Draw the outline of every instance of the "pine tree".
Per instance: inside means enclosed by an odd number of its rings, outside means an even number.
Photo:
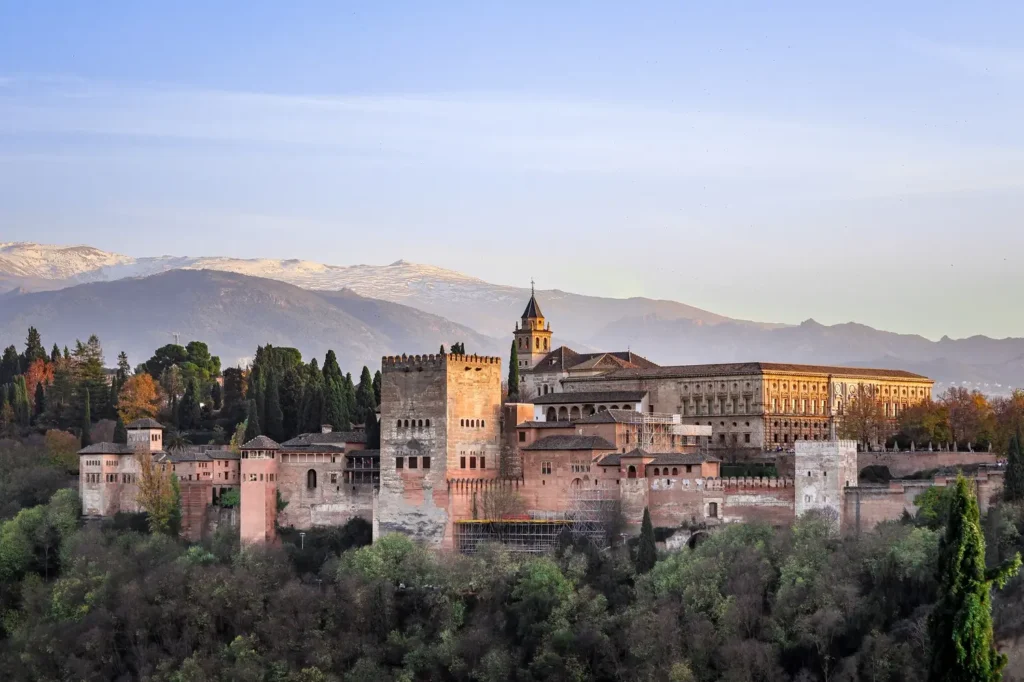
[[[519,386],[520,382],[519,371],[519,362],[516,342],[512,341],[508,373],[508,402],[518,402],[519,398]]]
[[[254,400],[250,399],[247,404],[247,414],[248,414],[243,444],[261,435],[261,428],[259,422],[256,404]]]
[[[121,444],[127,444],[127,434],[124,421],[118,416],[115,426],[113,439],[114,443]]]
[[[45,393],[42,383],[37,383],[35,388],[34,397],[34,412],[36,420],[40,419],[45,412],[46,408]]]
[[[41,359],[45,360],[47,356],[45,349],[42,344],[40,335],[38,331],[35,327],[29,327],[27,335],[25,354],[22,357],[22,364],[23,368],[27,368],[30,364],[36,360]]]
[[[61,359],[61,353],[56,343],[54,343],[50,355],[50,361],[55,363]]]
[[[280,390],[276,371],[269,371],[267,375],[265,385],[265,420],[264,431],[271,438],[279,441],[284,440],[284,416],[281,406]]]
[[[379,407],[381,403],[382,379],[382,374],[380,370],[377,370],[374,375],[373,380],[373,387],[376,406]]]
[[[985,543],[980,524],[979,508],[969,481],[958,475],[945,534],[940,541],[938,564],[939,599],[929,618],[928,627],[932,648],[929,681],[952,680],[965,682],[999,680],[1008,658],[995,649],[991,613],[991,589],[993,584],[1000,587],[1019,570],[1021,563],[1020,554],[998,568],[985,571]]]
[[[178,405],[177,418],[177,423],[180,430],[192,430],[198,428],[202,419],[199,396],[199,390],[197,380],[193,378],[187,382],[185,391],[181,400]]]
[[[7,384],[13,381],[14,377],[21,373],[21,359],[14,345],[10,345],[4,350],[0,364],[0,384]]]
[[[368,368],[364,366],[360,377],[360,381],[356,391],[356,420],[360,423],[368,424],[370,420],[374,417],[376,410],[376,403],[372,384],[373,380]]]
[[[638,574],[643,574],[651,570],[654,566],[657,560],[656,548],[653,527],[650,516],[649,509],[645,506],[636,558],[636,569]]]
[[[1024,499],[1024,455],[1021,451],[1022,447],[1020,430],[1010,438],[1008,450],[1008,461],[1004,481],[1003,500],[1008,501],[1015,501]]]
[[[90,393],[86,389],[84,400],[81,427],[81,444],[83,448],[91,444],[91,404]]]

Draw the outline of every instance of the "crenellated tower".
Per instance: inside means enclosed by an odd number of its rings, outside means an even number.
[[[520,370],[532,369],[551,351],[552,332],[543,315],[536,299],[533,282],[531,280],[531,297],[522,315],[521,321],[517,326],[514,334]]]

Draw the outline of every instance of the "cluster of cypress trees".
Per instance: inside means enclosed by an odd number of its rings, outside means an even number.
[[[246,431],[247,440],[261,433],[280,442],[308,432],[319,432],[322,424],[329,424],[337,431],[351,430],[354,424],[365,424],[369,434],[377,428],[376,411],[379,404],[380,372],[374,378],[367,367],[363,367],[358,384],[354,382],[351,374],[342,372],[333,349],[328,351],[321,369],[316,359],[307,364],[302,362],[301,354],[295,348],[279,348],[269,345],[258,348],[248,379],[246,417],[249,421]]]

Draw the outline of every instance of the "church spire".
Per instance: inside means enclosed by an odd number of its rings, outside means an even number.
[[[531,279],[531,296],[527,306],[522,316],[522,321],[535,320],[543,320],[543,314],[536,299],[534,283],[533,279]]]

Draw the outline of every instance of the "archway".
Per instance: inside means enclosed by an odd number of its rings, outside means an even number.
[[[317,488],[317,475],[315,469],[310,469],[307,473],[307,488],[311,490]]]
[[[578,406],[573,406],[570,411],[570,419],[575,420],[580,418],[580,410]]]
[[[627,472],[627,479],[635,479],[637,476],[637,471],[635,465],[629,465]]]
[[[557,420],[557,415],[556,411],[554,407],[549,407],[546,412],[546,417],[547,421],[553,422]]]
[[[567,408],[564,406],[560,408],[559,407],[558,416],[559,421],[567,421],[569,416]]]

